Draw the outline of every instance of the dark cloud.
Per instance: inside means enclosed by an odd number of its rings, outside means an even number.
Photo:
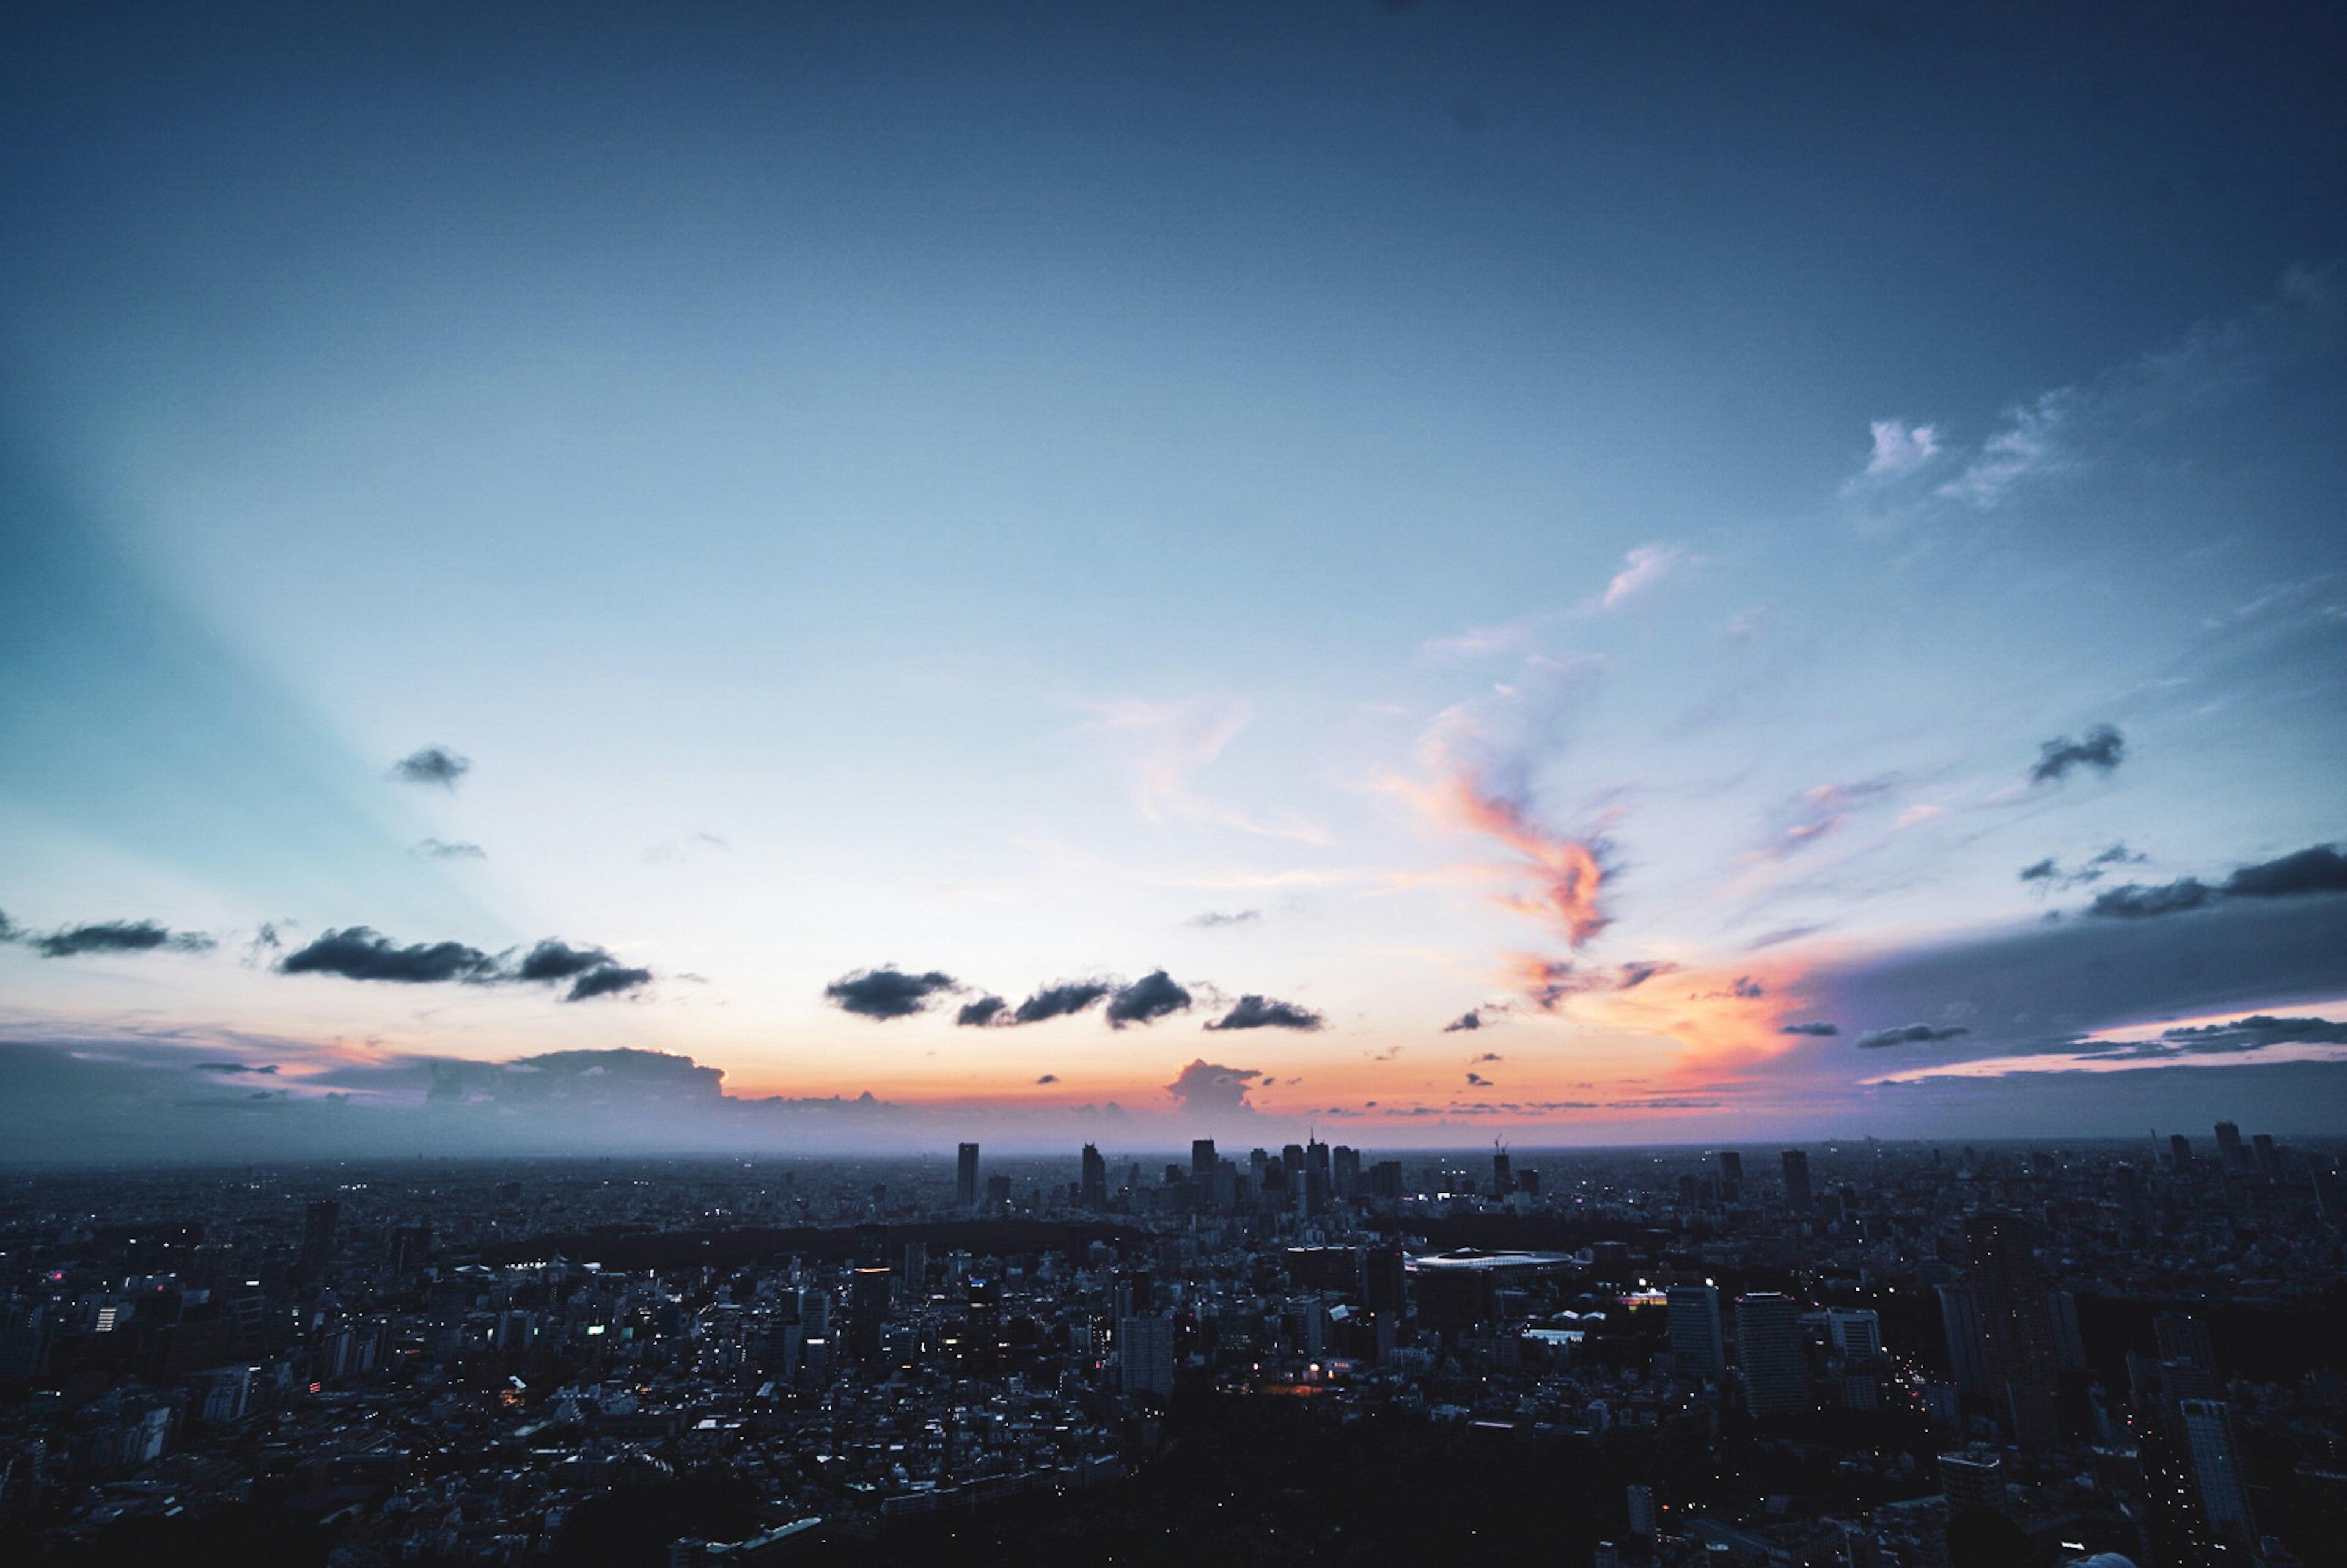
[[[2190,876],[2158,886],[2130,884],[2105,890],[2095,898],[2086,910],[2090,916],[2127,919],[2149,918],[2201,908],[2216,901],[2221,896],[2219,890]]]
[[[548,938],[538,943],[513,970],[513,978],[524,981],[553,981],[569,979],[614,965],[616,961],[607,951],[599,948],[574,948],[559,938]]]
[[[2056,783],[2082,766],[2107,773],[2115,769],[2124,758],[2126,744],[2122,733],[2115,727],[2106,723],[2095,726],[2078,740],[2064,735],[2042,743],[2040,758],[2028,774],[2031,784]]]
[[[1103,981],[1061,982],[1043,989],[1020,1003],[1009,1021],[1022,1025],[1081,1012],[1112,994],[1114,986]]]
[[[195,1071],[212,1074],[231,1075],[251,1074],[273,1075],[279,1072],[279,1067],[275,1064],[257,1066],[233,1062],[206,1061],[196,1064]]]
[[[2023,868],[2018,874],[2019,879],[2025,882],[2056,880],[2061,875],[2056,861],[2050,856]]]
[[[1614,989],[1624,991],[1635,989],[1658,975],[1674,972],[1681,967],[1674,962],[1664,960],[1637,960],[1622,964]]]
[[[622,967],[615,963],[608,963],[580,975],[575,979],[563,999],[568,1002],[579,1002],[599,997],[620,994],[635,989],[651,982],[653,977],[648,968]]]
[[[937,970],[916,975],[886,967],[854,972],[825,987],[824,996],[846,1012],[883,1021],[911,1016],[926,1009],[936,994],[958,989],[958,982],[951,977]]]
[[[1251,1111],[1245,1098],[1252,1080],[1262,1077],[1262,1071],[1210,1064],[1199,1058],[1179,1071],[1174,1081],[1165,1086],[1166,1091],[1180,1101],[1187,1112],[1225,1112]]]
[[[1496,1063],[1504,1060],[1498,1052],[1486,1052],[1472,1060],[1479,1063],[1487,1062]]]
[[[1194,917],[1188,924],[1202,928],[1215,928],[1254,922],[1261,918],[1261,910],[1247,909],[1232,913],[1206,912]]]
[[[999,996],[989,994],[964,1005],[958,1011],[956,1021],[958,1026],[984,1027],[993,1023],[1008,1006],[1006,999]]]
[[[1470,1071],[1465,1075],[1465,1081],[1471,1086],[1491,1086],[1491,1081],[1477,1071]]]
[[[1035,1081],[1038,1086],[1052,1084],[1060,1081],[1057,1074],[1047,1073],[1039,1077]]]
[[[434,983],[456,980],[485,984],[501,978],[497,960],[480,949],[453,941],[400,947],[368,927],[329,929],[309,944],[282,958],[276,967],[284,974],[325,973],[354,979],[403,983]]]
[[[1830,1037],[1840,1034],[1839,1026],[1829,1020],[1784,1025],[1779,1030],[1780,1034],[1791,1036]]]
[[[1220,1020],[1207,1022],[1207,1030],[1223,1030],[1275,1028],[1303,1031],[1317,1030],[1326,1026],[1324,1016],[1296,1005],[1247,993]]]
[[[1480,1009],[1472,1009],[1443,1027],[1442,1032],[1455,1032],[1478,1030],[1484,1026]]]
[[[1763,984],[1748,976],[1740,976],[1733,982],[1732,992],[1735,997],[1745,999],[1757,999],[1764,997],[1765,989]]]
[[[1110,999],[1106,1016],[1112,1026],[1121,1029],[1129,1023],[1146,1023],[1176,1011],[1185,1010],[1192,1005],[1192,995],[1161,968],[1115,991]]]
[[[468,759],[445,746],[432,745],[421,748],[394,764],[390,771],[391,776],[400,782],[452,789],[473,766]]]
[[[2239,867],[2228,879],[2223,889],[2231,896],[2245,897],[2280,897],[2347,891],[2347,856],[2334,845],[2317,845],[2271,861]]]
[[[1919,1023],[1878,1030],[1860,1036],[1855,1042],[1856,1047],[1863,1050],[1879,1049],[1911,1043],[1935,1043],[1964,1036],[1972,1032],[1969,1028],[1959,1026],[1938,1028]]]
[[[2101,880],[2114,866],[2143,863],[2147,857],[2132,851],[2123,843],[2116,843],[2091,856],[2075,870],[2065,871],[2055,857],[2047,857],[2023,868],[2018,874],[2019,880],[2065,888],[2086,885]]]
[[[2157,1040],[2126,1043],[2116,1050],[2092,1052],[2095,1056],[2122,1058],[2228,1054],[2257,1050],[2277,1044],[2347,1044],[2347,1023],[2311,1017],[2292,1018],[2257,1014],[2225,1023],[2202,1026],[2183,1026],[2168,1029]]]
[[[216,946],[212,938],[199,933],[173,932],[153,920],[104,922],[60,928],[41,935],[7,926],[3,939],[16,940],[31,947],[44,958],[56,958],[96,953],[128,953],[161,950],[192,953],[209,951]]]
[[[413,846],[409,853],[415,857],[445,860],[460,859],[487,859],[486,852],[479,845],[465,842],[446,842],[428,836]]]

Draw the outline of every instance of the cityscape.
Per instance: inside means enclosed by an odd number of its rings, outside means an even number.
[[[7,0],[0,38],[0,1568],[2347,1568],[2347,0]]]
[[[15,1562],[657,1563],[1291,1560],[1345,1563],[1534,1552],[1561,1563],[1909,1568],[1948,1563],[2323,1563],[2347,1519],[2347,1378],[2331,1359],[2347,1295],[2340,1143],[2293,1147],[2222,1122],[2209,1134],[2060,1145],[1851,1143],[1797,1147],[1368,1153],[1328,1143],[999,1158],[966,1142],[953,1158],[452,1162],[196,1170],[9,1172],[0,1195],[7,1326],[0,1331],[0,1509]]]

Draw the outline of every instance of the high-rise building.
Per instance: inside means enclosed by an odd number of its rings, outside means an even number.
[[[1120,1318],[1117,1327],[1121,1385],[1125,1394],[1150,1394],[1161,1399],[1171,1399],[1174,1385],[1174,1323],[1171,1317],[1150,1315]]]
[[[2184,1134],[2172,1134],[2169,1142],[2172,1170],[2180,1174],[2189,1171],[2191,1163],[2190,1142]]]
[[[906,1244],[902,1255],[902,1271],[907,1297],[917,1304],[926,1297],[928,1255],[926,1242],[915,1241]]]
[[[1813,1405],[1809,1366],[1800,1322],[1800,1304],[1792,1297],[1774,1292],[1743,1294],[1737,1301],[1737,1338],[1739,1371],[1747,1411],[1756,1419],[1809,1410]]]
[[[1626,1508],[1630,1534],[1650,1540],[1659,1534],[1659,1519],[1653,1489],[1646,1485],[1633,1483],[1626,1488]]]
[[[1492,1193],[1494,1197],[1504,1197],[1515,1192],[1515,1184],[1510,1157],[1503,1148],[1494,1151],[1492,1158],[1493,1179]]]
[[[2258,1133],[2251,1139],[2256,1172],[2265,1181],[2279,1184],[2286,1178],[2286,1168],[2283,1153],[2269,1133]]]
[[[2001,1456],[1992,1451],[1963,1451],[1943,1453],[1938,1459],[1949,1516],[1973,1510],[2004,1511],[2007,1499]]]
[[[2245,1538],[2253,1533],[2249,1499],[2227,1406],[2219,1399],[2184,1399],[2178,1407],[2196,1486],[2207,1522],[2213,1532],[2220,1537]]]
[[[1687,1377],[1716,1380],[1724,1375],[1725,1358],[1717,1290],[1710,1286],[1670,1286],[1665,1293],[1667,1325],[1672,1355],[1677,1372]]]
[[[2205,1324],[2185,1312],[2165,1312],[2154,1317],[2154,1327],[2158,1358],[2163,1362],[2181,1362],[2213,1374],[2216,1369],[2211,1341]]]
[[[336,1200],[322,1199],[308,1203],[305,1211],[303,1234],[298,1258],[298,1266],[302,1274],[313,1277],[323,1271],[334,1257],[340,1205]]]
[[[882,1327],[888,1317],[892,1272],[885,1264],[860,1265],[852,1271],[850,1287],[850,1345],[857,1361],[868,1367],[879,1361],[882,1343]]]
[[[1011,1179],[1008,1174],[997,1173],[987,1176],[985,1187],[985,1206],[989,1212],[999,1214],[1008,1211],[1011,1198]]]
[[[1787,1197],[1787,1210],[1797,1214],[1805,1214],[1810,1211],[1812,1202],[1810,1177],[1806,1152],[1788,1149],[1782,1153],[1782,1168]]]
[[[1717,1156],[1723,1201],[1735,1202],[1740,1197],[1743,1170],[1740,1152],[1721,1150]]]
[[[1094,1144],[1087,1143],[1082,1148],[1080,1189],[1081,1204],[1088,1210],[1100,1211],[1107,1208],[1108,1195],[1105,1161]]]
[[[1871,1359],[1883,1353],[1879,1315],[1871,1309],[1850,1308],[1829,1308],[1826,1314],[1829,1338],[1835,1351],[1853,1361]]]
[[[1194,1181],[1202,1184],[1209,1181],[1215,1168],[1218,1158],[1214,1141],[1210,1138],[1194,1140],[1191,1161],[1191,1174]]]
[[[1978,1307],[1983,1358],[1992,1399],[2005,1400],[2012,1385],[2045,1390],[2055,1386],[2058,1359],[2045,1281],[2034,1256],[2034,1234],[2025,1222],[2012,1214],[1987,1212],[1967,1221],[1968,1282]]]
[[[1375,1162],[1370,1171],[1369,1183],[1372,1195],[1383,1199],[1399,1200],[1403,1194],[1404,1183],[1402,1164],[1399,1160]]]
[[[2249,1158],[2236,1123],[2228,1121],[2216,1123],[2214,1131],[2221,1166],[2227,1173],[2237,1173],[2246,1172],[2250,1167]]]
[[[1332,1184],[1334,1195],[1341,1201],[1358,1197],[1361,1185],[1361,1162],[1358,1151],[1348,1146],[1338,1145],[1332,1152]]]
[[[976,1208],[979,1198],[979,1144],[976,1143],[961,1143],[958,1147],[955,1197],[955,1204],[958,1209],[969,1210]]]

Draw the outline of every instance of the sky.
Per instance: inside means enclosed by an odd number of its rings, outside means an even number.
[[[1193,1133],[1386,1146],[2144,1133],[2216,1120],[2304,1135],[2347,1120],[2347,15],[2335,6],[1475,5],[11,5],[0,18],[0,1125],[27,1158],[499,1144],[1172,1146]]]

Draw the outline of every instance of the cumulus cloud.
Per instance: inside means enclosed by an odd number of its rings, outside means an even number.
[[[410,848],[409,854],[418,858],[447,860],[459,859],[487,859],[486,852],[480,845],[466,842],[446,842],[427,836]]]
[[[1865,1050],[1879,1049],[1911,1043],[1937,1043],[1964,1036],[1972,1032],[1968,1028],[1960,1026],[1936,1028],[1926,1024],[1919,1023],[1877,1030],[1860,1036],[1855,1042],[1857,1048]]]
[[[2129,884],[2104,890],[2088,907],[2087,914],[2114,918],[2141,919],[2201,909],[2224,899],[2287,899],[2347,892],[2347,858],[2335,845],[2317,845],[2270,861],[2239,866],[2219,886],[2188,876],[2163,885]]]
[[[1465,1075],[1465,1081],[1470,1086],[1492,1087],[1492,1081],[1477,1071],[1470,1071]]]
[[[613,962],[581,974],[572,983],[563,999],[569,1002],[579,1002],[599,997],[620,994],[641,987],[651,982],[652,976],[648,968],[624,967]]]
[[[1162,968],[1112,992],[1105,1016],[1112,1026],[1121,1029],[1131,1023],[1148,1023],[1171,1013],[1189,1009],[1194,998]]]
[[[1246,909],[1226,914],[1210,911],[1193,917],[1187,924],[1202,928],[1211,929],[1249,923],[1261,919],[1261,911],[1257,909]]]
[[[1443,1026],[1442,1032],[1448,1033],[1480,1030],[1483,1025],[1481,1009],[1470,1010],[1453,1021]]]
[[[1273,1028],[1312,1032],[1325,1027],[1326,1020],[1321,1014],[1292,1004],[1255,994],[1245,995],[1220,1020],[1210,1020],[1205,1026],[1211,1031]]]
[[[15,926],[0,914],[0,941],[11,941],[28,946],[44,958],[56,958],[97,954],[121,954],[163,950],[188,953],[208,952],[217,945],[212,938],[200,933],[175,932],[152,920],[111,921],[61,927],[42,934]]]
[[[1870,422],[1871,455],[1864,473],[1867,477],[1877,478],[1904,475],[1923,466],[1938,456],[1941,450],[1935,425],[1928,424],[1908,425],[1894,418]]]
[[[957,1012],[956,1022],[958,1027],[986,1027],[994,1023],[1009,1006],[1005,999],[999,996],[989,994],[965,1004]]]
[[[885,967],[852,972],[825,987],[824,997],[846,1012],[882,1021],[904,1018],[924,1011],[937,994],[958,989],[958,981],[939,970],[917,974]]]
[[[1253,1080],[1262,1077],[1261,1070],[1243,1069],[1208,1063],[1197,1058],[1180,1071],[1173,1082],[1165,1086],[1166,1091],[1181,1102],[1186,1112],[1229,1112],[1252,1111],[1245,1099]]]
[[[2041,744],[2039,760],[2027,774],[2032,784],[2059,782],[2079,768],[2089,768],[2106,774],[2114,770],[2124,759],[2126,744],[2122,733],[2111,724],[2097,724],[2078,740],[2064,734]]]
[[[1116,988],[1107,981],[1095,980],[1077,982],[1062,982],[1042,989],[1020,1003],[1009,1022],[1023,1025],[1081,1012],[1111,995]]]
[[[283,974],[323,973],[353,979],[402,983],[436,983],[455,980],[483,982],[498,977],[497,958],[478,948],[454,941],[399,946],[369,927],[328,929],[306,946],[286,956],[277,966]]]
[[[1938,495],[1985,510],[1994,507],[2017,483],[2063,466],[2067,460],[2062,447],[2062,431],[2074,412],[2075,395],[2065,387],[2043,395],[2032,402],[2006,410],[2004,426],[1984,442],[1956,476],[1939,487]]]
[[[392,764],[390,774],[395,781],[453,790],[457,782],[473,767],[470,760],[446,746],[429,744]]]
[[[602,948],[573,948],[559,938],[547,938],[531,948],[513,971],[514,978],[526,981],[544,981],[568,979],[613,964],[617,961]]]
[[[1840,1032],[1838,1025],[1829,1021],[1813,1021],[1788,1024],[1781,1027],[1778,1033],[1788,1036],[1828,1037],[1837,1036]]]

